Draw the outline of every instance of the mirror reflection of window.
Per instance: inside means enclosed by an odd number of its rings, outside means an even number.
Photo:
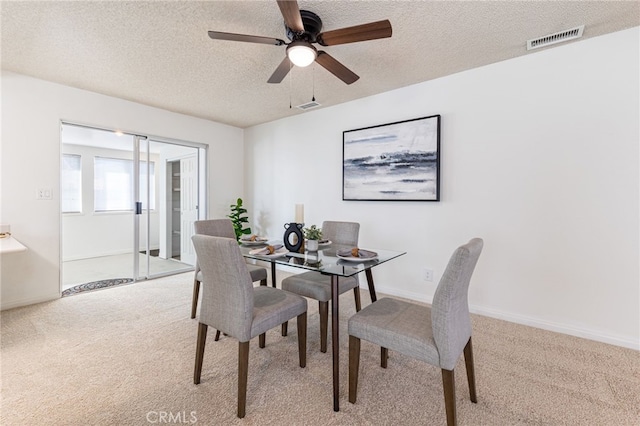
[[[72,154],[63,154],[61,168],[61,209],[62,213],[82,213],[82,179],[81,156]]]
[[[134,179],[133,160],[98,157],[94,157],[94,210],[97,212],[120,211],[129,211],[133,210],[133,183]],[[140,161],[140,194],[146,194],[147,188],[147,174],[150,173],[150,181],[155,183],[155,167],[153,162],[149,162],[149,171],[147,171],[147,163]],[[155,185],[151,185],[150,192],[150,203],[151,210],[155,210]],[[142,201],[142,206],[143,210],[147,210],[146,201],[146,196]]]

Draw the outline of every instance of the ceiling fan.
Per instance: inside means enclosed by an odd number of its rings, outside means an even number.
[[[359,79],[357,75],[327,53],[314,47],[311,43],[316,43],[322,46],[330,46],[383,38],[392,37],[392,28],[389,20],[384,20],[321,33],[322,27],[322,22],[319,16],[312,12],[305,10],[300,10],[296,0],[276,0],[284,19],[287,37],[291,42],[287,43],[283,40],[275,38],[230,33],[214,31],[208,31],[209,37],[213,39],[256,43],[280,46],[287,45],[286,56],[269,79],[268,83],[280,83],[287,74],[293,65],[304,67],[316,62],[347,84],[351,84]]]

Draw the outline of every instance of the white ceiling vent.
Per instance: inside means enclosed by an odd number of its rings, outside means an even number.
[[[544,47],[558,43],[567,41],[582,37],[584,29],[584,25],[582,25],[577,27],[547,35],[542,37],[530,40],[527,41],[527,50],[531,50]]]
[[[321,106],[322,105],[315,101],[313,101],[303,104],[297,106],[297,108],[304,110],[306,110]]]

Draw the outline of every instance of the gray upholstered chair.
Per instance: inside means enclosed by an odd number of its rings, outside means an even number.
[[[328,305],[331,298],[331,277],[314,271],[310,271],[282,279],[282,289],[319,301],[320,332],[321,342],[321,352],[327,352]],[[325,221],[322,225],[322,231],[323,239],[331,240],[333,244],[346,246],[357,247],[359,235],[359,223],[332,221]],[[338,281],[339,295],[353,289],[355,298],[356,311],[360,311],[361,307],[358,276],[354,277],[340,277]],[[287,323],[282,325],[282,335],[285,336],[287,332]]]
[[[210,220],[202,220],[194,222],[195,234],[200,234],[235,239],[236,237],[232,222],[228,219],[212,219]],[[199,295],[200,284],[202,281],[202,276],[199,264],[196,258],[193,290],[191,318],[195,318],[196,314]],[[266,268],[249,264],[248,268],[253,282],[260,281],[260,285],[267,286],[267,273]],[[215,337],[216,342],[219,338],[219,331]]]
[[[194,376],[194,384],[200,384],[207,329],[210,325],[239,341],[238,383],[238,403],[237,414],[241,419],[245,416],[249,347],[249,340],[256,336],[260,336],[260,347],[265,348],[265,332],[287,321],[297,317],[299,360],[300,367],[306,367],[306,334],[307,302],[303,297],[267,286],[254,287],[246,264],[235,239],[222,238],[195,234],[192,238],[196,252],[200,260],[200,264],[203,275],[203,294],[199,319]]]
[[[456,411],[454,379],[454,368],[460,356],[464,352],[471,402],[477,402],[475,383],[471,335],[472,331],[468,305],[468,288],[472,274],[483,247],[483,239],[475,238],[455,250],[451,258],[435,292],[431,308],[424,306],[388,298],[381,299],[351,317],[348,324],[349,340],[349,401],[355,404],[357,392],[360,346],[361,338],[381,346],[381,367],[387,368],[388,348],[441,368],[442,374],[447,421],[448,426],[456,425]]]

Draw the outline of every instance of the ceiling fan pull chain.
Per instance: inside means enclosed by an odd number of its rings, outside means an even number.
[[[293,77],[292,68],[292,64],[293,63],[289,62],[290,68],[290,88],[289,92],[290,102],[290,109],[292,109],[292,83]]]
[[[312,102],[315,102],[315,65],[314,63],[312,70]]]

